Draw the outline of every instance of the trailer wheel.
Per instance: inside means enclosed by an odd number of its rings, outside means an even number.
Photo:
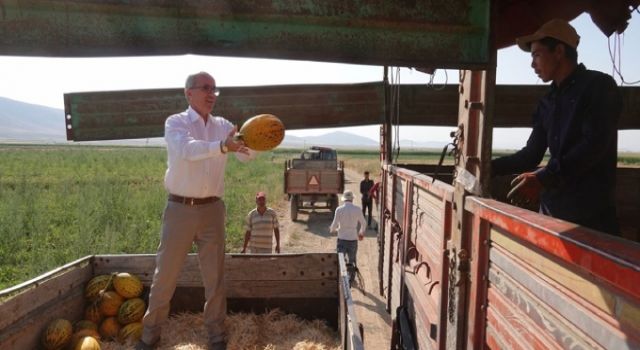
[[[337,195],[333,195],[331,199],[331,201],[330,208],[332,213],[335,213],[336,208],[338,207],[339,201],[338,197]]]
[[[298,210],[298,195],[292,195],[290,199],[290,216],[292,221],[296,221],[297,220]]]

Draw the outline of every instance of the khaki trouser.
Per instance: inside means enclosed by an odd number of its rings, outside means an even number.
[[[158,341],[160,337],[161,327],[167,320],[170,308],[170,302],[176,288],[176,283],[185,260],[194,241],[198,248],[198,258],[205,291],[204,323],[208,333],[210,343],[223,340],[225,336],[224,321],[226,314],[226,298],[224,284],[225,205],[222,200],[207,204],[192,206],[174,202],[168,202],[164,211],[161,238],[157,253],[155,270],[149,296],[149,305],[143,319],[144,328],[142,338],[145,343],[152,344]]]

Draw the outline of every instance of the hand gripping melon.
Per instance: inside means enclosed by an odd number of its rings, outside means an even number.
[[[139,298],[131,298],[133,299],[126,300],[121,306],[118,312],[118,316],[117,317],[119,322],[124,325],[140,321],[144,315],[145,310],[146,306],[144,301]]]
[[[56,319],[51,321],[45,329],[42,335],[42,343],[45,349],[50,350],[55,350],[60,349],[68,345],[71,339],[72,335],[72,326],[71,322],[65,319]]]
[[[281,120],[272,114],[260,114],[251,118],[244,123],[239,132],[239,136],[248,148],[258,151],[270,150],[278,146],[284,138],[285,128]]]
[[[143,286],[139,278],[126,272],[115,274],[113,281],[113,286],[116,292],[126,299],[133,298],[140,296],[143,290]]]

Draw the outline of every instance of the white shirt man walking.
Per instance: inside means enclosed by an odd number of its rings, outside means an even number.
[[[358,241],[363,239],[366,226],[366,222],[360,207],[353,204],[354,195],[352,191],[345,191],[342,196],[343,204],[336,209],[333,221],[330,227],[330,232],[333,233],[337,232],[337,253],[346,253],[348,258],[348,262],[356,265]]]

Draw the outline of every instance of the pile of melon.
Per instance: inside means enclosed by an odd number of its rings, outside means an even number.
[[[93,278],[88,282],[84,293],[87,303],[84,314],[84,319],[77,322],[73,327],[70,321],[63,319],[54,320],[46,327],[42,336],[42,343],[45,349],[52,350],[69,348],[75,350],[97,350],[101,349],[99,341],[117,341],[123,344],[135,344],[140,338],[142,334],[142,318],[146,309],[146,304],[142,298],[143,286],[140,280],[135,276],[125,272],[108,275],[99,275]]]

